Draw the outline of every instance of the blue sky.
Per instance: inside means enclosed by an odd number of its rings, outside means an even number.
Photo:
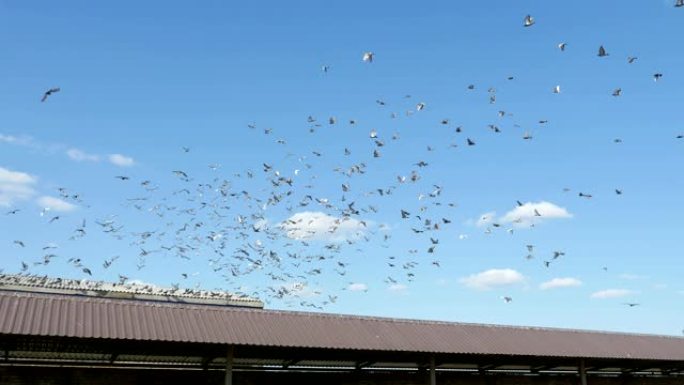
[[[684,29],[684,12],[669,1],[487,2],[474,1],[296,2],[255,1],[243,4],[208,1],[191,7],[187,2],[93,2],[0,1],[0,269],[17,274],[27,262],[30,273],[117,281],[119,274],[151,284],[238,290],[259,295],[272,308],[312,309],[306,304],[324,305],[324,311],[444,320],[681,334],[684,293],[681,237],[684,146],[680,91],[684,78],[684,55],[677,48]],[[334,233],[322,228],[342,217],[351,200],[357,208]],[[365,173],[348,177],[334,170],[361,164]],[[426,218],[442,223],[441,227],[417,234]],[[234,258],[236,250],[245,248],[259,264]],[[41,104],[42,93],[53,86],[62,88]],[[87,236],[70,240],[85,219]],[[416,170],[421,180],[398,183],[397,176],[409,177]],[[294,183],[274,186],[275,172]],[[176,245],[197,247],[180,258]],[[294,228],[287,228],[287,218],[306,218]],[[96,222],[122,228],[114,236]],[[522,27],[527,13],[536,18],[533,27]],[[263,205],[274,192],[281,195],[281,202]],[[367,51],[375,53],[372,64],[360,60]],[[35,265],[50,253],[56,254],[47,265]],[[283,298],[272,298],[279,287],[289,290]],[[566,253],[546,267],[555,250]],[[238,278],[229,273],[231,263],[241,269]],[[305,207],[297,204],[309,195],[315,200]],[[184,171],[190,179],[184,182],[173,171]],[[139,270],[141,248],[149,252]],[[368,136],[375,129],[382,148]],[[114,256],[119,256],[107,269],[101,264]],[[610,56],[596,56],[601,44]],[[533,245],[533,259],[527,259],[527,245]],[[219,185],[234,194],[223,198]],[[223,239],[222,257],[214,252]],[[544,282],[563,287],[541,289]],[[314,199],[328,199],[328,208]],[[190,229],[175,235],[188,222]]]

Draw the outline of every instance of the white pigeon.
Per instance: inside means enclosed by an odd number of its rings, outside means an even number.
[[[364,53],[362,59],[365,63],[366,62],[372,63],[374,58],[374,53],[369,51]]]
[[[535,24],[535,20],[531,15],[527,15],[524,20],[524,25],[525,27],[529,27]]]
[[[561,92],[560,87],[560,85],[558,85],[554,87],[553,92],[553,93],[558,94]]]

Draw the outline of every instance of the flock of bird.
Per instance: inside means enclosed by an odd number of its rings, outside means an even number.
[[[372,169],[383,168],[376,163],[401,137],[399,132],[388,135],[370,127],[367,131],[368,144],[362,148],[344,147],[340,154],[328,154],[318,150],[296,155],[289,152],[287,137],[276,137],[279,131],[250,122],[246,127],[264,140],[282,146],[281,162],[267,162],[225,175],[219,163],[207,165],[213,176],[203,180],[198,170],[171,169],[164,179],[172,179],[174,188],[167,189],[154,180],[125,175],[112,176],[127,190],[136,192],[121,203],[129,214],[82,219],[65,242],[77,242],[95,233],[125,244],[130,254],[99,259],[60,256],[57,242],[40,246],[43,254],[31,260],[19,261],[21,274],[36,274],[35,269],[61,259],[80,274],[88,276],[115,268],[123,261],[135,258],[136,269],[145,269],[153,258],[166,262],[170,258],[207,263],[235,294],[285,302],[289,306],[320,308],[337,301],[338,293],[320,291],[321,282],[337,278],[344,288],[354,279],[348,276],[350,266],[361,263],[356,256],[386,248],[394,241],[392,232],[370,219],[389,201],[406,206],[391,214],[411,231],[406,239],[414,245],[403,255],[386,255],[383,282],[389,286],[407,284],[415,280],[422,267],[440,269],[440,239],[454,223],[452,212],[458,205],[447,198],[441,185],[425,181],[421,173],[432,166],[432,160],[418,159],[373,189],[360,191],[352,187]],[[380,99],[374,101],[377,108],[402,108],[389,114],[390,119],[408,118],[425,110],[428,104],[406,95],[395,105]],[[465,129],[445,118],[436,120],[433,124],[450,128],[457,138],[448,148],[468,149],[476,146],[482,138],[464,135]],[[313,136],[323,127],[346,124],[334,116],[319,119],[310,114],[302,119],[303,129]],[[79,206],[87,205],[79,193],[61,187],[57,192],[61,199]],[[487,220],[484,232],[488,234],[498,231],[515,232],[515,225]],[[317,159],[334,156],[340,166],[327,170],[325,178],[318,173]],[[45,208],[39,215],[46,226],[59,226],[65,214],[53,215]],[[188,271],[170,279],[175,291],[196,274]],[[541,262],[547,268],[567,254],[562,250],[554,250]],[[315,183],[322,179],[338,181],[339,190],[335,193]],[[403,191],[421,191],[411,201],[394,198]],[[361,54],[361,62],[374,66],[375,52],[369,51]],[[497,89],[490,87],[485,97],[489,104],[497,104]],[[40,102],[46,102],[61,90],[57,86],[44,92]],[[536,245],[527,244],[525,260],[535,260]],[[5,221],[24,212],[22,208],[12,208],[4,213]],[[523,21],[524,28],[534,28],[537,20],[528,14]],[[120,271],[119,284],[127,284],[131,272]],[[26,241],[17,238],[12,244],[20,250],[28,247]],[[611,54],[600,44],[596,56],[604,58]],[[582,191],[576,193],[579,199],[592,199],[593,193]],[[320,70],[327,76],[334,76],[330,65],[323,65]],[[193,156],[192,148],[184,147],[179,150],[182,156]],[[501,133],[500,124],[488,124],[492,133]],[[556,47],[565,53],[571,43],[561,42]],[[140,217],[139,223],[128,223],[124,217]],[[656,83],[664,78],[660,72],[651,75]],[[357,119],[347,119],[347,126],[359,126]],[[529,141],[534,137],[526,130],[521,139]],[[511,116],[506,111],[497,111],[497,118]],[[611,93],[615,98],[623,95],[620,87]],[[465,92],[474,92],[476,84],[465,86]],[[500,298],[508,303],[514,300],[509,294]],[[684,0],[676,0],[675,7],[684,7]],[[627,64],[634,64],[637,57],[627,57]],[[137,229],[142,223],[151,225],[150,229]],[[551,90],[557,94],[562,92],[559,84]],[[622,189],[615,188],[614,195],[623,195]],[[541,218],[545,213],[535,210],[534,215]],[[427,146],[428,154],[439,146]],[[631,307],[639,305],[631,302],[624,305]],[[520,208],[527,203],[516,201]]]

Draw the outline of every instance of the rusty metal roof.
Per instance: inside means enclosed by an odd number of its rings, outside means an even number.
[[[684,361],[684,338],[664,336],[611,333],[556,329],[515,327],[324,314],[190,304],[180,304],[135,300],[84,297],[53,294],[0,291],[0,335],[19,335],[129,340],[183,342],[300,348],[315,348],[458,354],[471,354],[647,360]]]

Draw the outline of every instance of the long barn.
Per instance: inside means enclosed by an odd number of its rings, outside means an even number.
[[[684,338],[677,337],[525,327],[517,327],[268,310],[258,300],[210,293],[158,293],[123,289],[119,287],[64,285],[64,281],[40,280],[2,276],[0,282],[0,384],[283,384],[444,384],[491,385],[684,384]]]

